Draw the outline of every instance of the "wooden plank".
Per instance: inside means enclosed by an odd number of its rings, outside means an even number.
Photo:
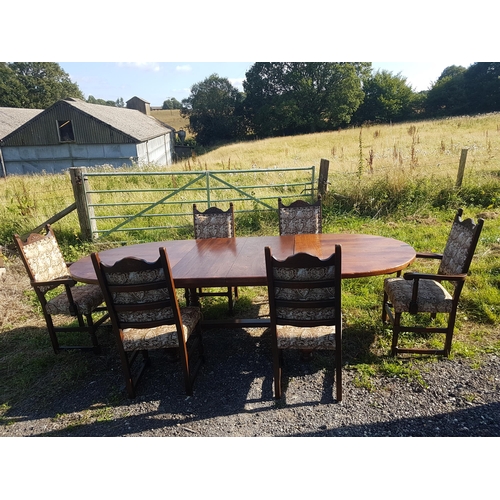
[[[70,213],[76,209],[76,203],[74,203],[55,215],[50,218],[46,221],[38,226],[28,233],[21,235],[21,239],[25,239],[28,235],[32,233],[36,233],[40,231],[48,224],[52,224]]]
[[[329,165],[329,161],[325,159],[321,159],[320,164],[320,169],[318,183],[318,193],[323,196],[328,190],[328,181]]]

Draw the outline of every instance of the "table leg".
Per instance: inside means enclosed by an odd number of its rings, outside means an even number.
[[[190,289],[185,289],[185,293],[186,305],[189,306],[193,306],[200,307],[200,302],[198,294],[196,288],[188,288]]]

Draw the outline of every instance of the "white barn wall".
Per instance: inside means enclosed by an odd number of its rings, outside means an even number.
[[[102,165],[111,165],[116,168],[125,165],[131,165],[139,160],[138,147],[144,144],[111,144],[91,145],[61,144],[56,146],[39,146],[3,147],[2,151],[7,175],[34,174],[44,171],[48,173],[57,173],[72,167],[90,167]]]
[[[172,147],[170,139],[171,135],[168,136],[161,136],[147,141],[137,145],[137,153],[139,164],[153,164],[161,166],[172,164]]]

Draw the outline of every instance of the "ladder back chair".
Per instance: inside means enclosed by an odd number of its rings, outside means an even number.
[[[280,399],[282,392],[282,375],[283,349],[312,350],[334,350],[335,367],[336,399],[339,403],[342,399],[342,324],[341,301],[341,246],[336,244],[334,253],[325,260],[305,253],[299,253],[282,260],[275,259],[269,246],[265,248],[266,269],[268,284],[268,292],[270,312],[275,398]]]
[[[18,235],[14,234],[14,242],[28,274],[32,286],[41,305],[53,349],[56,354],[61,350],[68,349],[93,350],[97,355],[100,351],[96,334],[97,330],[109,317],[103,304],[104,300],[100,287],[96,285],[88,285],[76,286],[76,281],[71,278],[69,271],[51,226],[48,223],[45,227],[46,234],[32,233],[24,240]],[[85,332],[89,334],[92,345],[60,345],[58,333]],[[54,315],[65,315],[75,317],[78,322],[78,326],[54,326]],[[93,314],[101,316],[94,320]],[[55,289],[59,289],[60,293],[56,295]]]
[[[231,238],[235,236],[234,211],[233,203],[230,203],[229,209],[225,211],[217,207],[211,207],[203,212],[198,211],[196,204],[193,204],[193,213],[194,233],[195,239],[226,238]],[[229,313],[233,313],[233,296],[236,301],[238,297],[238,287],[228,287],[227,290],[218,292],[209,292],[205,291],[201,288],[197,289],[196,293],[198,297],[223,296],[228,298]]]
[[[317,201],[311,204],[303,200],[297,200],[287,206],[282,203],[282,199],[278,197],[279,230],[280,235],[311,234],[322,234],[322,198],[319,194]]]
[[[185,393],[192,396],[192,384],[200,366],[204,359],[200,325],[202,311],[197,307],[179,307],[170,266],[165,248],[159,248],[159,258],[152,263],[133,257],[127,257],[110,266],[103,264],[100,259],[98,253],[93,253],[91,257],[98,280],[108,307],[116,343],[120,357],[128,396],[134,399],[137,383],[145,367],[150,363],[148,351],[154,349],[172,349],[178,351],[184,376]],[[192,354],[197,350],[199,355],[196,363],[191,362]]]
[[[484,220],[479,218],[477,224],[471,219],[462,220],[463,209],[459,209],[454,219],[445,248],[442,254],[420,252],[415,256],[422,259],[435,259],[441,261],[436,274],[412,272],[404,273],[402,277],[384,279],[384,292],[382,312],[382,319],[384,323],[390,322],[393,328],[393,335],[391,351],[392,356],[402,353],[430,354],[447,356],[450,354],[459,300],[482,229]],[[402,347],[398,344],[400,332],[431,333],[445,333],[444,348]],[[412,326],[401,324],[403,314],[416,315],[420,313],[429,313],[433,319],[439,313],[447,315],[447,323],[446,327],[430,326],[416,326],[415,321]],[[445,287],[441,282],[449,283],[450,287]]]

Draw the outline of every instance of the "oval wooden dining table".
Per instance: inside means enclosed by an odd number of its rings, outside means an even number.
[[[395,273],[404,269],[416,259],[416,251],[409,245],[399,240],[375,235],[363,234],[337,233],[339,234],[307,234],[297,235],[244,237],[162,241],[123,246],[99,252],[100,260],[107,265],[111,265],[123,258],[131,256],[148,261],[156,260],[159,256],[159,247],[166,247],[176,287],[183,288],[233,286],[267,286],[264,252],[266,245],[270,247],[274,256],[280,260],[297,253],[303,252],[325,258],[333,254],[336,244],[342,245],[342,278],[356,278]],[[90,257],[87,256],[70,265],[70,274],[76,281],[96,284],[97,280]]]
[[[159,247],[166,247],[176,288],[195,289],[200,287],[259,286],[266,286],[267,282],[264,251],[265,246],[270,247],[274,256],[280,260],[302,251],[324,259],[333,254],[336,244],[342,245],[342,278],[357,278],[396,273],[404,269],[416,259],[416,252],[411,246],[399,240],[375,235],[339,233],[337,234],[310,234],[279,236],[266,236],[162,241],[118,247],[98,252],[103,264],[111,265],[123,258],[131,256],[149,261],[156,260],[159,256]],[[79,282],[98,284],[90,256],[86,256],[71,265],[69,269],[72,277]],[[241,326],[260,326],[268,324],[269,320],[253,319],[247,320],[231,318],[227,323],[232,325],[237,324]],[[224,326],[222,321],[217,320],[217,326]]]

